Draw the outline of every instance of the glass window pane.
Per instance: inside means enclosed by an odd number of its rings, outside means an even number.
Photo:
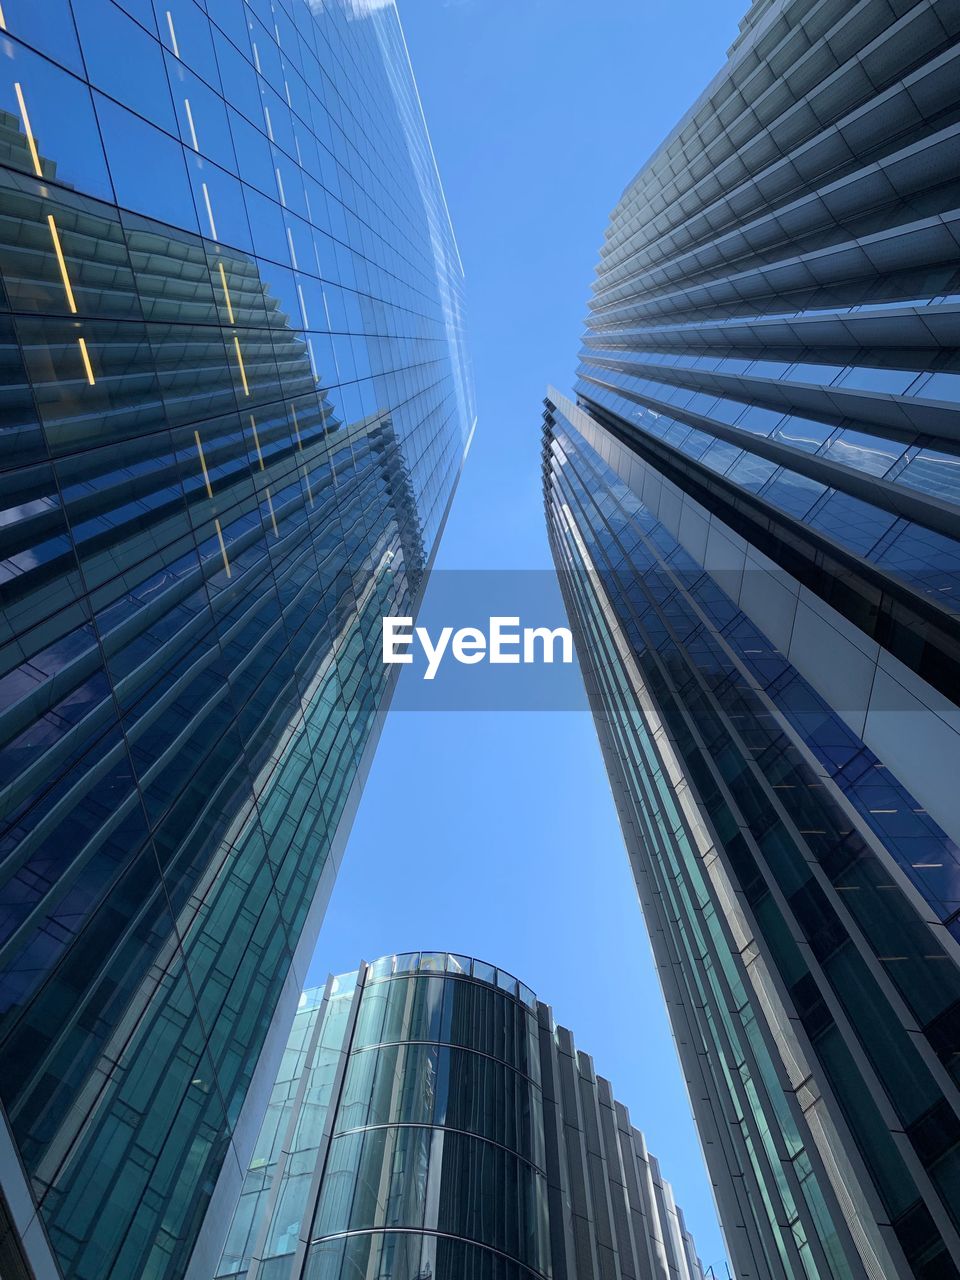
[[[73,6],[85,62],[91,84],[168,132],[176,133],[176,125],[164,63],[163,52],[159,44],[125,13],[109,0],[85,0]],[[144,153],[144,158],[151,156],[149,151]]]
[[[0,106],[15,122],[16,134],[5,136],[9,144],[5,152],[5,163],[47,180],[61,182],[103,199],[111,200],[113,195],[88,87],[55,65],[12,41],[0,38],[0,51],[4,54],[0,76]]]
[[[77,40],[69,0],[43,0],[42,4],[34,0],[3,0],[2,6],[6,30],[31,46],[79,75],[83,76],[83,65]]]
[[[199,153],[232,173],[237,174],[237,164],[226,106],[222,98],[171,54],[166,54],[168,73],[181,140],[186,148]]]
[[[110,169],[120,206],[192,231],[199,230],[195,208],[180,143],[109,99],[96,94],[96,108],[102,131]]]

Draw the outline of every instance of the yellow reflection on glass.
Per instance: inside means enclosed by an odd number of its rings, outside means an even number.
[[[218,262],[219,272],[224,292],[229,321],[232,326],[235,323],[234,314],[224,268],[222,261]]]
[[[245,397],[250,394],[238,337],[235,334],[233,340]]]
[[[70,312],[77,313],[77,308],[56,224],[53,216],[49,214],[47,219],[55,252],[57,259]]]
[[[194,434],[202,472],[205,485],[207,492],[209,498],[213,499],[213,494],[201,441],[199,431],[195,430]]]
[[[14,88],[34,169],[37,176],[42,178],[43,174],[21,87],[20,82],[15,82]]]
[[[250,413],[250,423],[252,431],[259,464],[261,470],[265,469],[258,433],[254,415]]]
[[[80,336],[78,343],[88,382],[91,385],[95,385],[95,379],[85,339]]]

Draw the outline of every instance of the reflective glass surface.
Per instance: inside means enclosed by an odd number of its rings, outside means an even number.
[[[736,1273],[800,1280],[867,1275],[953,1276],[960,1273],[960,1011],[956,941],[960,827],[954,786],[960,657],[960,224],[957,219],[958,24],[936,0],[889,6],[829,0],[753,0],[720,71],[622,191],[603,234],[572,403],[550,391],[545,419],[544,478],[548,528],[647,924]]]
[[[736,402],[705,397],[708,404],[696,407],[722,417],[740,437],[735,441],[718,440],[710,433],[710,422],[697,417],[698,427],[691,426],[682,416],[695,405],[690,392],[671,387],[665,401],[654,398],[649,406],[641,401],[657,388],[649,380],[638,384],[627,374],[604,370],[602,380],[591,372],[592,364],[584,362],[578,388],[585,397],[617,413],[626,423],[661,440],[714,472],[746,488],[788,516],[826,533],[833,542],[871,562],[885,565],[913,589],[934,598],[938,606],[960,611],[960,487],[956,487],[960,455],[906,446],[858,431],[805,421],[798,436],[795,417]],[[874,501],[863,500],[837,487],[850,479],[835,469],[819,472],[823,480],[796,469],[811,465],[797,458],[793,466],[758,457],[751,450],[751,435],[782,438],[811,458],[821,458],[935,497],[957,509],[945,514],[940,508],[930,514],[939,527],[925,529],[920,521],[898,519],[897,508],[884,508],[882,490],[870,491]],[[821,440],[814,448],[809,428],[819,425]],[[677,416],[664,410],[677,403]]]
[[[622,816],[641,833],[644,872],[666,902],[660,925],[682,977],[701,1057],[719,1091],[737,1105],[759,1195],[796,1221],[790,1235],[773,1236],[771,1266],[792,1275],[847,1275],[828,1207],[833,1190],[811,1173],[796,1182],[780,1177],[780,1149],[800,1163],[813,1139],[803,1115],[783,1103],[775,1057],[757,1033],[757,986],[770,990],[742,960],[762,941],[763,954],[794,1003],[807,1040],[812,1088],[831,1090],[895,1226],[907,1240],[911,1216],[924,1211],[923,1191],[898,1153],[896,1135],[903,1126],[952,1220],[960,1220],[953,1178],[960,1165],[960,1131],[945,1105],[941,1071],[958,1078],[960,979],[946,943],[935,940],[910,894],[888,871],[890,855],[944,924],[954,926],[960,889],[960,852],[910,795],[650,511],[558,408],[553,408],[546,441],[550,530],[564,591],[610,737],[608,761],[620,772]],[[762,1014],[787,1036],[788,1020],[765,1000]],[[934,1147],[920,1136],[935,1115],[944,1127]],[[886,1106],[898,1117],[892,1133],[880,1120]],[[733,908],[729,893],[743,895],[744,912]],[[859,1070],[848,1044],[866,1057]],[[733,948],[723,917],[741,942]],[[830,1249],[818,1264],[811,1250]]]
[[[592,1254],[603,1259],[604,1274],[702,1280],[702,1268],[671,1192],[625,1111],[564,1028],[554,1028],[547,1006],[522,1003],[486,974],[504,972],[467,957],[426,952],[384,957],[360,971],[356,984],[329,984],[327,998],[305,992],[217,1273],[218,1280],[268,1275],[272,1280],[345,1280],[363,1275],[385,1280],[530,1280],[568,1274]]]
[[[394,7],[336,3],[51,0],[42,7],[6,0],[0,22],[0,346],[4,363],[0,679],[0,1092],[50,1238],[65,1274],[83,1280],[181,1276],[229,1148],[292,957],[320,925],[310,906],[332,874],[331,853],[355,776],[389,690],[379,655],[380,616],[415,607],[474,422],[463,343],[460,265]]]

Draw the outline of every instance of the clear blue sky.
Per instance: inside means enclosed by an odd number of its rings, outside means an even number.
[[[406,35],[466,271],[469,336],[477,390],[479,425],[436,564],[444,568],[542,568],[549,565],[540,488],[540,411],[546,384],[571,388],[589,289],[608,215],[627,182],[720,67],[747,0],[398,0]],[[724,1249],[591,719],[585,712],[479,713],[394,711],[388,719],[313,961],[313,981],[394,950],[447,949],[482,957],[514,972],[550,1004],[630,1110],[675,1189],[705,1263],[720,1263]]]

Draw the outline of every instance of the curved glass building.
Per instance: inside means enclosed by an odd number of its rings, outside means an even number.
[[[38,1280],[175,1280],[237,1194],[392,687],[380,658],[381,615],[416,610],[474,422],[463,342],[462,271],[396,11],[381,0],[75,0],[4,0],[0,8],[0,493],[0,1100],[6,1214],[27,1246]]]
[[[216,1275],[217,1280],[583,1280],[702,1280],[703,1272],[671,1190],[609,1085],[528,988],[504,971],[465,956],[424,952],[385,957],[303,996]]]
[[[544,421],[544,483],[549,534],[736,1274],[798,1280],[943,1280],[960,1274],[960,843],[960,223],[957,219],[960,9],[928,0],[756,0],[722,70],[621,195],[603,242],[573,401],[551,390]]]

